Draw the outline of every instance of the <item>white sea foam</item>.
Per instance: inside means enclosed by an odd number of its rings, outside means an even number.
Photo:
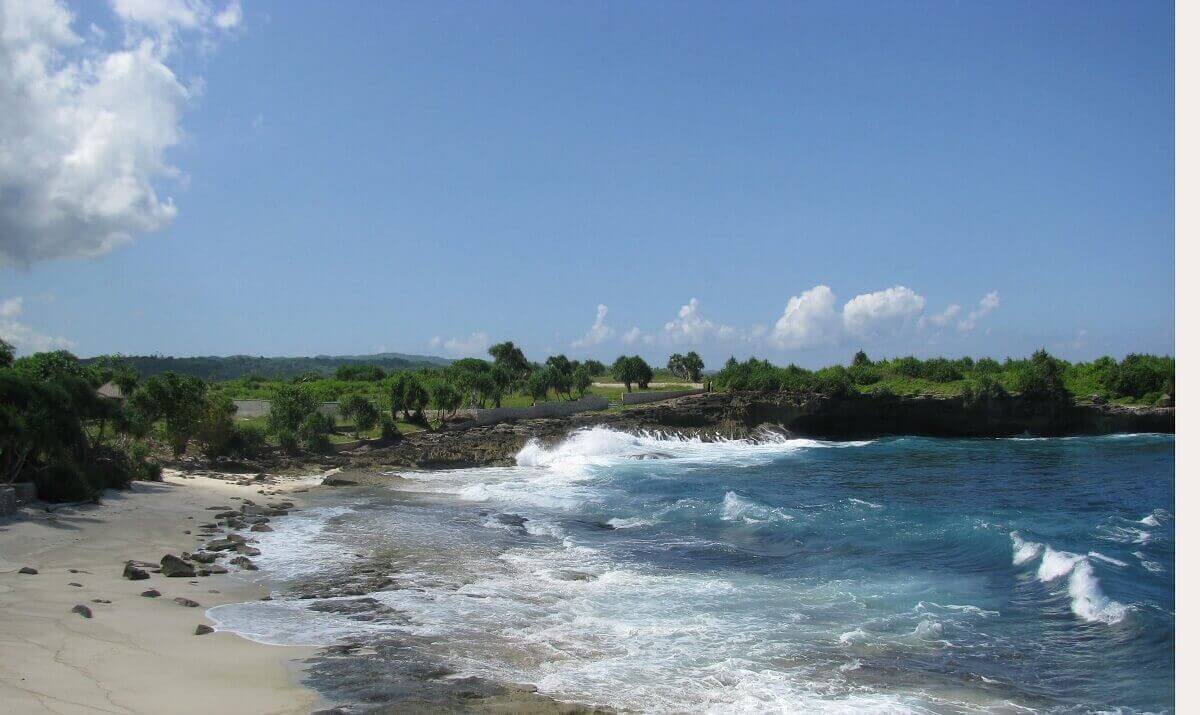
[[[1047,582],[1055,580],[1070,574],[1075,567],[1085,558],[1081,555],[1063,551],[1056,550],[1048,546],[1044,546],[1042,560],[1037,572],[1037,576],[1040,581]]]
[[[1013,545],[1013,564],[1018,566],[1026,563],[1037,557],[1040,554],[1043,547],[1040,543],[1024,541],[1015,530],[1009,534]]]
[[[1015,566],[1028,563],[1041,554],[1041,561],[1037,570],[1037,577],[1040,581],[1048,583],[1067,577],[1067,592],[1072,612],[1081,619],[1091,622],[1116,623],[1123,619],[1130,607],[1108,597],[1102,592],[1099,581],[1088,558],[1092,558],[1119,566],[1128,566],[1123,562],[1093,551],[1086,556],[1070,552],[1057,550],[1047,545],[1022,540],[1016,532],[1012,532]]]
[[[849,498],[848,501],[852,503],[857,504],[871,508],[876,509],[880,509],[884,507],[880,504],[877,504],[872,502],[856,498]]]
[[[653,525],[657,522],[653,519],[649,519],[633,517],[634,518],[612,518],[606,523],[616,529],[627,529]]]
[[[1098,621],[1111,624],[1121,621],[1128,612],[1128,606],[1112,600],[1102,593],[1099,583],[1090,564],[1085,560],[1081,560],[1073,567],[1068,583],[1068,590],[1071,597],[1071,608],[1076,615],[1088,621]]]
[[[766,506],[744,497],[731,490],[725,494],[722,504],[722,519],[726,521],[733,521],[740,520],[749,523],[757,523],[778,520],[790,520],[794,518],[781,509]]]
[[[1111,557],[1095,551],[1090,551],[1088,555],[1089,557],[1120,567],[1128,567],[1127,563],[1118,559]]]
[[[1143,568],[1153,573],[1162,573],[1164,570],[1163,566],[1159,563],[1150,559],[1147,555],[1140,551],[1134,551],[1133,554],[1139,561]]]
[[[1166,522],[1173,518],[1172,514],[1168,511],[1164,509],[1155,509],[1152,513],[1139,520],[1140,524],[1153,527],[1160,527]]]

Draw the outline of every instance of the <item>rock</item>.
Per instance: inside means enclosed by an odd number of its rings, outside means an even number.
[[[196,628],[193,635],[204,635],[209,634],[214,632],[213,628],[209,626],[204,624],[199,624]]]
[[[256,548],[241,544],[236,549],[237,552],[245,556],[257,556],[261,555],[261,551]]]
[[[161,593],[156,589],[151,589],[144,591],[140,594],[142,597],[155,598],[160,597]]]
[[[164,576],[171,577],[186,577],[190,578],[196,576],[195,568],[190,564],[179,557],[172,554],[167,554],[162,557],[161,562],[161,569]]]
[[[68,583],[69,586],[82,588],[82,584],[77,582],[72,582]]]
[[[238,556],[230,559],[230,564],[239,566],[245,570],[258,570],[258,568],[250,559],[245,556]]]
[[[236,518],[241,516],[241,513],[237,511],[228,510],[222,512],[215,515],[215,517],[219,519],[230,518]]]
[[[211,553],[200,552],[196,553],[185,553],[183,558],[200,563],[207,564],[213,563],[217,557],[217,553]]]
[[[133,562],[126,562],[123,573],[123,577],[129,580],[142,580],[149,579],[149,574],[144,570],[133,565]]]
[[[250,527],[250,531],[255,532],[272,532],[273,530],[269,525],[264,523],[256,524]]]
[[[174,602],[181,606],[188,607],[197,607],[201,604],[193,600],[187,598],[181,597],[173,598]]]
[[[72,613],[77,613],[83,617],[88,619],[92,618],[92,612],[90,608],[84,605],[75,605],[71,610]]]
[[[200,576],[206,576],[214,574],[224,574],[228,573],[228,569],[218,564],[213,564],[202,567],[199,571]]]
[[[227,538],[226,539],[214,540],[205,544],[204,549],[208,551],[231,551],[237,548],[241,543]]]
[[[101,604],[111,604],[111,600],[105,599],[92,599],[93,604],[94,603]]]
[[[323,478],[321,483],[325,486],[331,486],[335,487],[340,486],[357,486],[357,482],[347,479],[332,476]]]
[[[36,575],[39,573],[38,570],[31,567],[26,566],[19,569],[18,573],[28,575]]]

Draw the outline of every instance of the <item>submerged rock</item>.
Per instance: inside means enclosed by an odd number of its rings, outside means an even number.
[[[172,600],[179,605],[186,607],[197,607],[201,604],[193,600],[187,598],[181,597],[177,597]]]

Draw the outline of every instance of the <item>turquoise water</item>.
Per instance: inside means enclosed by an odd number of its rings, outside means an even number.
[[[285,585],[345,565],[349,550],[393,553],[401,588],[375,596],[410,617],[404,627],[357,623],[286,601],[225,606],[211,612],[221,626],[267,642],[325,643],[396,629],[437,638],[436,653],[466,672],[537,686],[544,692],[597,705],[662,712],[893,712],[1164,711],[1174,707],[1174,438],[1158,435],[1047,439],[962,440],[891,438],[860,442],[798,440],[710,443],[639,437],[598,429],[577,434],[554,450],[528,445],[514,467],[405,474],[396,488],[357,492],[286,518],[261,542],[263,575]]]

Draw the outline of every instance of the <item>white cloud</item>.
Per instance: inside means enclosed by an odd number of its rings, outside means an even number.
[[[843,308],[843,324],[849,334],[861,338],[885,337],[897,335],[904,327],[911,325],[921,314],[925,305],[925,298],[906,287],[898,285],[884,290],[858,295],[846,303]]]
[[[20,352],[42,352],[50,350],[72,348],[75,344],[67,338],[47,336],[20,322],[19,318],[23,310],[23,298],[19,296],[0,301],[0,338],[11,344]]]
[[[226,4],[218,13],[209,3],[196,0],[113,0],[113,9],[126,34],[123,48],[106,48],[104,33],[75,34],[71,14],[58,0],[0,0],[0,169],[0,264],[26,265],[39,260],[100,255],[132,239],[135,234],[163,229],[178,212],[172,198],[159,196],[155,183],[180,174],[167,160],[164,152],[181,142],[180,116],[188,101],[198,95],[200,83],[184,86],[167,63],[181,34],[204,38],[240,24],[240,5]]]
[[[961,311],[961,307],[957,304],[950,304],[940,313],[928,316],[923,316],[918,322],[919,328],[924,328],[929,325],[939,328],[946,327]]]
[[[1000,304],[1000,299],[997,291],[992,291],[985,295],[979,302],[978,307],[974,310],[970,311],[965,319],[959,322],[958,329],[962,332],[968,332],[974,329],[980,320],[998,308]]]
[[[594,323],[585,335],[581,338],[572,342],[572,347],[576,348],[593,346],[606,341],[612,337],[615,332],[613,328],[605,323],[605,321],[608,311],[608,307],[602,303],[597,306],[596,317]]]
[[[820,285],[789,299],[782,316],[777,320],[771,335],[772,342],[779,348],[802,348],[834,344],[839,340],[840,322],[835,308],[836,296],[828,286]]]
[[[720,340],[731,340],[739,337],[739,333],[734,327],[715,323],[702,317],[699,312],[699,301],[693,297],[688,303],[683,305],[679,310],[677,319],[665,324],[662,333],[665,340],[670,343],[696,345],[703,343],[712,338]]]
[[[623,334],[621,340],[628,345],[634,345],[640,342],[648,345],[653,344],[655,340],[653,334],[644,333],[639,327],[635,326]]]
[[[468,338],[452,338],[444,339],[439,336],[432,337],[428,344],[433,348],[441,350],[454,357],[479,356],[484,355],[489,343],[488,335],[483,332],[473,332]]]

